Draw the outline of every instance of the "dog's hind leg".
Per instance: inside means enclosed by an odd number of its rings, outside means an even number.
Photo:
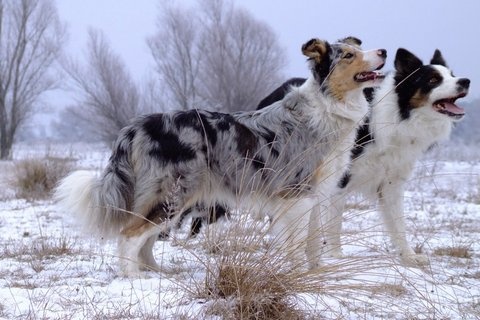
[[[127,276],[135,276],[139,274],[141,269],[158,270],[159,268],[152,253],[153,245],[161,232],[161,228],[152,222],[144,220],[144,224],[132,226],[123,230],[119,242],[119,254],[120,264],[122,268],[122,272]]]
[[[143,270],[144,269],[155,271],[159,271],[159,267],[153,255],[153,247],[158,237],[158,233],[155,233],[154,235],[147,239],[145,243],[141,248],[139,255],[139,260],[140,266]]]
[[[165,222],[168,217],[168,206],[164,203],[160,203],[153,196],[149,202],[142,205],[137,205],[128,224],[123,229],[120,234],[120,239],[118,244],[119,248],[119,253],[120,263],[123,273],[128,276],[138,274],[141,269],[146,269],[157,270],[158,266],[153,256],[152,250],[154,242],[158,236],[164,229]]]
[[[118,240],[118,255],[119,263],[122,276],[131,277],[138,276],[141,274],[140,269],[138,263],[138,255],[139,251],[138,246],[139,246],[137,237],[134,237],[123,235],[122,234]]]

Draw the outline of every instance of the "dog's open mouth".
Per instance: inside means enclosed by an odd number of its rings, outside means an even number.
[[[361,82],[372,81],[381,79],[385,78],[385,76],[380,70],[383,66],[382,64],[380,67],[373,71],[366,71],[355,74],[354,79],[357,82]]]
[[[465,114],[465,113],[464,109],[456,105],[455,102],[458,99],[466,96],[466,93],[461,93],[460,95],[453,97],[438,100],[433,103],[433,106],[436,111],[442,114],[444,114],[455,119],[462,119]]]

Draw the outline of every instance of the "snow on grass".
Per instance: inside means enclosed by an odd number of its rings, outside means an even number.
[[[300,318],[351,319],[403,319],[407,318],[430,319],[475,319],[480,317],[480,162],[462,157],[460,162],[453,159],[443,159],[439,150],[435,157],[431,155],[422,160],[408,186],[405,199],[408,237],[414,247],[430,258],[430,264],[422,268],[402,266],[383,231],[380,218],[374,208],[354,196],[350,202],[350,208],[345,215],[344,257],[340,259],[326,259],[324,267],[313,272],[272,264],[279,263],[269,250],[269,236],[263,234],[267,228],[258,227],[257,222],[235,216],[228,222],[222,222],[210,228],[216,232],[202,232],[197,239],[186,240],[187,225],[168,241],[158,241],[153,251],[160,265],[158,272],[146,272],[142,277],[126,278],[118,276],[115,243],[93,238],[82,230],[71,217],[58,210],[53,200],[28,201],[16,198],[5,182],[13,162],[0,162],[0,253],[0,318],[10,319],[233,319],[239,316],[235,292],[229,295],[212,287],[211,279],[221,267],[224,272],[246,271],[239,264],[224,265],[221,260],[272,269],[270,273],[257,269],[252,272],[281,280],[289,288],[264,287],[264,298],[272,288],[284,295],[284,305],[273,299],[267,307],[294,308],[292,315]],[[76,144],[71,146],[51,145],[45,147],[20,145],[14,149],[14,158],[42,157],[46,154],[76,159],[76,168],[97,170],[105,165],[109,156],[107,149],[97,145]]]

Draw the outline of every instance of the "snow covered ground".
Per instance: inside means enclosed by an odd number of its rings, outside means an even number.
[[[352,198],[350,209],[345,215],[344,258],[327,261],[331,268],[317,271],[318,274],[305,273],[316,290],[297,288],[289,298],[297,308],[314,319],[480,319],[480,161],[473,156],[463,157],[451,155],[445,160],[446,146],[433,152],[419,163],[416,173],[409,183],[405,204],[410,243],[429,257],[431,264],[422,268],[401,266],[383,232],[379,217],[373,208],[360,199]],[[18,199],[7,182],[12,173],[13,162],[0,162],[0,319],[221,319],[229,317],[215,302],[206,292],[207,277],[218,256],[211,235],[203,233],[196,239],[186,241],[186,227],[174,235],[174,240],[156,242],[155,255],[161,266],[160,272],[147,272],[140,278],[124,278],[118,277],[114,243],[94,239],[86,233],[64,212],[59,211],[52,199],[31,201]],[[21,145],[16,147],[13,158],[42,157],[46,154],[77,159],[75,167],[95,170],[103,167],[109,158],[108,150],[97,145],[76,144],[71,146],[51,145]],[[258,241],[256,251],[243,242],[243,249],[230,237],[228,245],[237,250],[250,250],[256,255],[268,246],[269,236],[262,236],[263,229],[242,224],[244,229],[262,237],[266,245]],[[230,222],[217,223],[216,230],[231,230],[239,218],[234,216]],[[224,297],[224,306],[232,305],[232,298]]]

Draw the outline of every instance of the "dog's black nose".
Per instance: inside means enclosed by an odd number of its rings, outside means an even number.
[[[387,57],[387,50],[385,49],[379,49],[377,52],[380,57],[385,58]]]
[[[458,83],[458,85],[466,89],[468,89],[470,84],[470,80],[467,78],[463,78],[459,79],[457,83]]]

